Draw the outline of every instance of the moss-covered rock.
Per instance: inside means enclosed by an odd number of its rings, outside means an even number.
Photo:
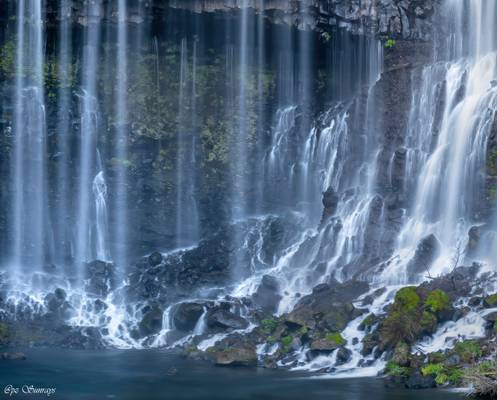
[[[488,308],[490,308],[497,307],[497,293],[495,293],[484,298],[484,306]]]
[[[434,313],[437,313],[441,311],[448,310],[450,306],[450,303],[448,295],[440,289],[437,289],[431,292],[430,292],[424,302],[424,305],[426,309]]]

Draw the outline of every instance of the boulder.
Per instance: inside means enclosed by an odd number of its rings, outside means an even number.
[[[220,307],[215,307],[208,311],[207,316],[207,328],[215,330],[240,329],[244,329],[248,327],[248,322],[243,318],[227,310]]]
[[[336,361],[335,365],[342,365],[346,363],[350,360],[352,353],[350,350],[344,347],[340,347],[337,352]]]
[[[147,336],[159,333],[162,328],[163,310],[157,306],[153,306],[151,307],[147,306],[143,311],[143,315],[142,319],[139,324],[139,329],[142,336]]]
[[[405,383],[405,386],[409,389],[424,389],[435,388],[436,384],[434,376],[430,375],[423,375],[420,370],[415,370],[409,377]]]
[[[149,265],[153,267],[158,265],[162,263],[163,259],[163,257],[161,253],[157,252],[153,252],[153,253],[149,255],[148,260]]]
[[[407,270],[408,274],[412,277],[425,273],[430,269],[431,265],[438,255],[440,250],[440,243],[434,234],[430,234],[422,239],[418,244],[415,253],[413,257],[409,262],[407,266]]]
[[[281,295],[279,293],[279,284],[276,278],[272,276],[268,275],[264,275],[259,286],[257,290],[252,297],[253,303],[258,307],[265,313],[273,314],[277,309],[279,303],[281,299]]]
[[[298,302],[293,311],[283,317],[287,324],[294,324],[311,328],[311,329],[318,328],[324,331],[337,332],[341,332],[349,322],[363,313],[363,311],[355,308],[351,301],[367,291],[369,287],[367,283],[356,281],[351,281],[341,284],[335,281],[330,284],[320,284],[314,288],[312,294],[304,297]]]
[[[174,327],[179,330],[186,331],[190,331],[194,329],[198,321],[204,312],[204,306],[199,303],[181,303],[176,307],[173,318]]]

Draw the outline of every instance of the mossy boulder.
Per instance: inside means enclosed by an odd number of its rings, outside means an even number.
[[[490,308],[497,307],[497,293],[495,293],[484,298],[484,305],[486,308]]]
[[[448,295],[440,289],[436,289],[428,294],[428,295],[424,302],[425,308],[429,311],[436,313],[450,309],[450,303]]]

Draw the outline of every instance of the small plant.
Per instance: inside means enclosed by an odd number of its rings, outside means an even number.
[[[384,44],[384,46],[386,49],[390,49],[392,48],[396,45],[396,41],[393,39],[389,38]]]

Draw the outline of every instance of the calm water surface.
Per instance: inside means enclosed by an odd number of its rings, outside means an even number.
[[[4,390],[7,385],[20,388],[24,385],[57,389],[48,399],[88,400],[122,399],[151,400],[159,399],[240,400],[250,399],[301,400],[325,399],[336,400],[406,400],[423,399],[438,400],[463,399],[461,395],[446,391],[411,391],[386,389],[381,380],[371,378],[334,380],[328,379],[310,379],[309,375],[262,369],[224,368],[214,367],[206,363],[189,361],[169,352],[156,350],[126,350],[84,351],[38,349],[24,351],[28,358],[24,361],[0,361],[0,380],[1,390],[0,399],[46,399],[47,395],[5,395]]]

